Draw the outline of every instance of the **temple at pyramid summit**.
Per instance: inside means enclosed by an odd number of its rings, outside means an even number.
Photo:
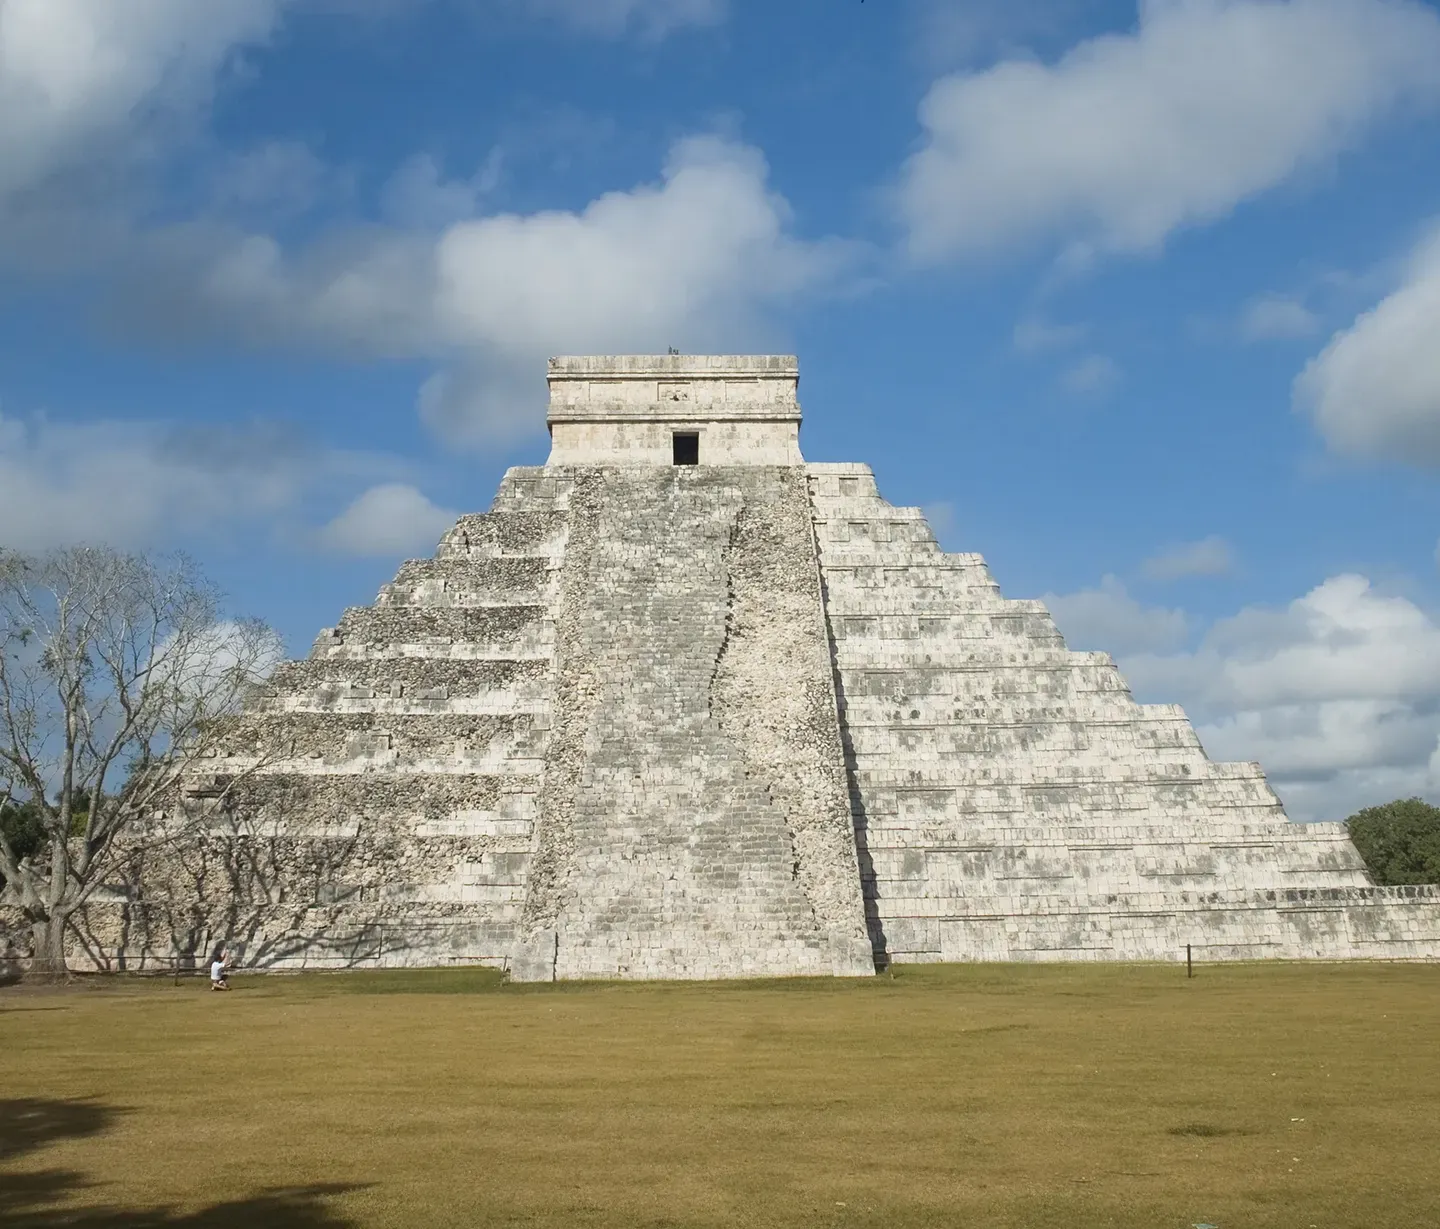
[[[428,559],[406,562],[372,605],[348,609],[305,659],[282,665],[218,754],[151,823],[175,840],[147,847],[84,919],[85,950],[100,966],[136,968],[198,959],[223,940],[242,966],[264,968],[493,964],[518,980],[866,975],[893,962],[1143,960],[1286,958],[1440,958],[1440,889],[1374,887],[1342,824],[1290,823],[1257,764],[1211,762],[1179,706],[1136,704],[1108,655],[1069,650],[1042,603],[1003,598],[980,556],[941,552],[920,510],[887,504],[865,464],[806,464],[793,356],[562,357],[549,362],[549,462],[508,471],[488,513],[462,516]]]

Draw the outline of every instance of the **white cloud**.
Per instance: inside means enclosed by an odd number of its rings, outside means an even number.
[[[172,127],[192,124],[208,103],[217,82],[240,51],[265,42],[286,12],[304,3],[340,18],[361,16],[387,6],[374,0],[95,0],[0,0],[0,200],[41,186],[56,176],[161,152]],[[514,0],[518,10],[530,18],[556,18],[583,32],[612,36],[631,30],[656,38],[683,27],[711,25],[725,17],[726,0]],[[415,7],[409,0],[392,0],[397,15]]]
[[[613,36],[632,28],[652,37],[659,37],[686,26],[710,26],[722,20],[728,8],[728,0],[523,0],[524,6],[536,15],[557,17],[582,30]]]
[[[1361,809],[1398,799],[1423,797],[1440,802],[1440,767],[1433,759],[1428,769],[1416,766],[1405,767],[1354,768],[1326,779],[1306,780],[1295,778],[1271,781],[1289,816],[1297,820],[1343,821]]]
[[[264,624],[223,620],[203,629],[183,643],[174,636],[162,643],[153,659],[157,673],[164,673],[172,683],[198,700],[209,699],[222,703],[235,700],[245,689],[236,686],[235,674],[256,683],[268,678],[286,659],[285,645],[278,633]]]
[[[0,2],[0,198],[38,185],[57,172],[90,159],[111,155],[135,141],[142,114],[150,124],[205,102],[216,75],[238,47],[263,39],[273,27],[282,0],[22,0]]]
[[[921,510],[935,537],[943,550],[956,526],[956,515],[953,503],[946,501],[937,501],[924,505]]]
[[[396,466],[376,457],[312,449],[282,430],[271,428],[183,430],[147,422],[64,423],[41,418],[26,421],[0,416],[0,546],[37,551],[64,544],[101,542],[122,547],[154,547],[225,529],[269,523],[294,511],[309,493],[373,477]]]
[[[793,240],[785,233],[789,206],[765,187],[767,168],[757,150],[709,136],[682,141],[671,153],[662,184],[602,195],[583,211],[494,216],[457,224],[443,237],[437,251],[439,316],[453,336],[520,353],[551,337],[584,352],[605,352],[642,336],[661,349],[668,334],[693,327],[697,319],[722,323],[747,313],[751,303],[787,297],[834,271],[837,251]]]
[[[918,57],[926,64],[949,67],[996,59],[997,53],[1014,54],[1017,48],[1031,45],[1037,41],[1049,42],[1084,18],[1087,0],[956,0],[921,0],[915,7],[913,26]]]
[[[1109,357],[1101,354],[1091,354],[1081,359],[1066,370],[1061,377],[1061,384],[1070,393],[1083,396],[1101,396],[1114,390],[1123,379],[1123,372],[1117,363]]]
[[[1320,318],[1296,297],[1267,293],[1252,300],[1242,310],[1239,325],[1241,338],[1248,341],[1285,340],[1312,336],[1321,326]]]
[[[417,155],[405,163],[389,180],[382,191],[381,210],[389,220],[402,227],[439,230],[474,215],[483,199],[495,190],[501,179],[503,160],[501,150],[496,147],[473,177],[460,180],[444,178],[440,167],[431,155]]]
[[[348,555],[387,557],[421,552],[432,553],[436,542],[456,521],[460,514],[437,507],[413,486],[393,483],[373,486],[320,531],[320,543],[328,549]]]
[[[1088,330],[1083,324],[1056,324],[1034,315],[1022,318],[1015,326],[1012,336],[1012,344],[1017,352],[1028,355],[1069,348],[1083,340]]]
[[[423,383],[416,401],[421,420],[441,438],[462,445],[507,445],[543,429],[546,393],[544,364],[538,357],[528,363],[517,360],[482,363],[460,363],[436,373]]]
[[[1232,569],[1234,561],[1230,545],[1222,538],[1212,535],[1198,541],[1174,546],[1147,560],[1144,566],[1145,574],[1155,580],[1171,580],[1195,576],[1213,576],[1225,574]]]
[[[677,141],[656,181],[602,194],[581,209],[454,216],[481,206],[492,166],[466,181],[447,180],[428,158],[407,163],[385,193],[391,223],[336,226],[292,243],[262,229],[244,230],[211,217],[148,228],[48,212],[4,233],[10,259],[44,273],[59,269],[103,276],[119,327],[167,339],[216,337],[261,346],[336,350],[362,358],[432,359],[442,371],[419,398],[422,417],[454,443],[498,442],[539,428],[544,401],[543,360],[554,353],[663,352],[672,345],[688,350],[784,348],[789,343],[773,329],[776,314],[854,274],[869,250],[855,242],[795,236],[788,202],[769,187],[766,161],[755,148],[712,135]],[[233,198],[259,201],[267,195],[268,168],[285,162],[294,150],[240,168]]]
[[[543,402],[542,359],[552,353],[776,344],[766,325],[772,309],[834,276],[852,260],[858,245],[794,238],[787,201],[768,188],[768,169],[758,150],[716,137],[677,141],[658,181],[602,195],[580,210],[486,215],[484,201],[502,172],[498,154],[468,178],[447,178],[433,159],[420,156],[402,166],[381,195],[386,224],[334,226],[292,245],[243,214],[295,214],[342,180],[301,146],[280,141],[232,158],[211,175],[212,214],[146,228],[127,215],[123,192],[46,193],[105,158],[118,166],[138,151],[163,146],[166,121],[200,112],[237,50],[262,41],[297,0],[0,0],[0,241],[7,261],[32,273],[96,275],[108,285],[122,328],[174,337],[211,335],[269,345],[339,348],[368,357],[433,359],[442,369],[420,398],[424,417],[459,441],[496,440],[536,427]],[[726,6],[713,0],[515,0],[524,16],[560,19],[601,35],[631,30],[651,35],[721,19]],[[336,15],[363,13],[364,4],[334,0],[326,8]]]
[[[1002,245],[1050,238],[1109,252],[1153,250],[1176,228],[1221,219],[1238,204],[1353,146],[1371,126],[1404,101],[1440,97],[1440,16],[1416,0],[1147,0],[1134,33],[1091,38],[1051,65],[1015,58],[980,72],[951,74],[935,83],[920,107],[925,143],[905,167],[897,199],[914,259],[930,261],[977,253]]]
[[[1340,574],[1282,609],[1249,608],[1212,626],[1196,651],[1165,655],[1137,652],[1120,663],[1137,696],[1149,701],[1185,703],[1212,758],[1260,761],[1295,818],[1341,818],[1359,807],[1412,793],[1440,793],[1440,625],[1410,600],[1376,593],[1365,577]]]
[[[1437,724],[1431,716],[1416,711],[1413,707],[1388,699],[1340,700],[1317,704],[1279,706],[1259,711],[1245,711],[1207,723],[1202,732],[1207,749],[1218,758],[1258,760],[1281,778],[1329,778],[1345,770],[1425,765],[1436,745]]]
[[[213,313],[224,326],[288,342],[301,338],[351,346],[371,354],[432,356],[454,367],[427,386],[420,406],[427,419],[461,441],[514,434],[516,422],[535,423],[543,392],[541,361],[551,353],[662,352],[671,344],[692,349],[741,343],[763,331],[766,311],[831,281],[852,264],[858,249],[840,241],[806,242],[789,234],[789,205],[768,189],[766,163],[755,149],[711,136],[683,140],[673,148],[660,182],[604,194],[582,210],[490,215],[458,221],[436,235],[392,229],[359,231],[290,255],[270,236],[252,235],[231,243],[199,279],[197,309]]]
[[[1114,575],[1105,575],[1098,588],[1063,595],[1047,594],[1042,598],[1071,648],[1105,651],[1117,656],[1125,653],[1166,651],[1183,643],[1188,633],[1188,620],[1182,610],[1145,607],[1129,595],[1123,583]]]
[[[227,211],[259,211],[281,214],[299,213],[308,209],[328,190],[338,186],[343,177],[327,166],[305,144],[289,141],[269,141],[229,157],[219,164],[210,178],[210,197],[216,206]]]
[[[1295,381],[1296,408],[1312,416],[1320,433],[1334,452],[1354,457],[1440,464],[1440,234],[1438,230],[1416,248],[1401,286],[1332,339]]]

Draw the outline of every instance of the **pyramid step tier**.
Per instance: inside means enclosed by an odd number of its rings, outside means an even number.
[[[507,512],[465,515],[442,538],[436,553],[437,558],[505,558],[525,556],[540,556],[555,560],[563,557],[568,522],[564,512],[556,510]]]
[[[1171,759],[1192,765],[1204,761],[1203,751],[1189,724],[1168,719],[1152,720],[1114,720],[1089,726],[1074,722],[1031,723],[999,726],[977,721],[925,724],[917,722],[850,724],[847,741],[857,756],[954,760],[965,756],[1007,757],[1022,753],[1034,758],[1037,764],[1087,762],[1096,758],[1121,759],[1140,753],[1150,758],[1167,750]],[[1177,752],[1192,753],[1177,759]]]
[[[549,620],[549,603],[538,602],[526,604],[468,606],[419,606],[351,607],[334,629],[326,629],[316,641],[315,656],[391,656],[412,653],[444,655],[462,647],[467,655],[490,655],[549,656],[553,651],[553,625]]]
[[[1069,892],[1054,896],[935,901],[914,898],[892,902],[890,917],[872,920],[872,933],[882,933],[887,958],[899,962],[956,961],[1155,960],[1184,961],[1188,954],[1198,961],[1273,959],[1337,959],[1434,960],[1440,945],[1440,891],[1371,887],[1267,889],[1231,888],[1208,892],[1162,891],[1147,893],[1092,895]]]

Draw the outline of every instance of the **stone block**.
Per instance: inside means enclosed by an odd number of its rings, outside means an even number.
[[[557,939],[555,930],[543,930],[519,940],[515,945],[509,958],[508,971],[510,980],[516,982],[550,982],[555,980]]]

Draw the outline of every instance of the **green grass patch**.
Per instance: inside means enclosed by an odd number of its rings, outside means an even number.
[[[62,1226],[321,1229],[427,1226],[628,1227],[948,1226],[1275,1229],[1381,1229],[1440,1224],[1435,1165],[1440,1141],[1440,970],[1432,966],[1266,965],[1206,967],[1190,982],[1180,968],[1153,966],[912,966],[870,980],[509,986],[489,969],[236,977],[233,993],[213,995],[202,981],[115,980],[64,993],[0,989],[0,1223],[34,1229]]]

